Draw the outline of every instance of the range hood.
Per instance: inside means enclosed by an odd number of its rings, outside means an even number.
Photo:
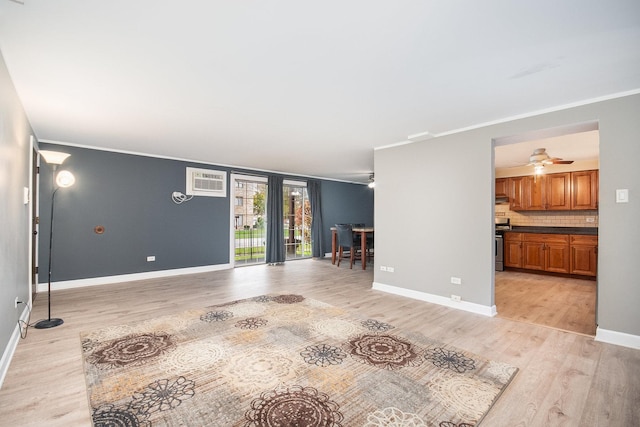
[[[495,200],[495,204],[508,204],[509,202],[509,198],[506,196],[496,196]]]

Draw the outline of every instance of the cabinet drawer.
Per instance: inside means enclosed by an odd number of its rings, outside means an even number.
[[[594,245],[594,246],[598,244],[598,236],[592,235],[571,235],[570,238],[570,243],[573,245]]]
[[[504,232],[504,239],[507,241],[522,241],[522,239],[523,233],[506,232],[505,234]]]
[[[524,235],[523,239],[526,243],[528,241],[532,242],[555,243],[569,243],[569,235],[563,234],[543,234],[527,233],[523,233]]]

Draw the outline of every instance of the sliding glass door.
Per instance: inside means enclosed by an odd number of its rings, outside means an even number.
[[[231,178],[232,196],[231,240],[232,256],[234,266],[242,266],[267,262],[265,258],[267,238],[266,228],[267,222],[267,211],[266,207],[268,187],[266,178],[233,174]],[[305,182],[284,180],[283,189],[283,219],[283,226],[286,260],[291,260],[311,257],[311,207]]]

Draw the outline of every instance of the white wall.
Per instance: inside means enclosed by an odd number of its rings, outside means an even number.
[[[628,96],[458,133],[418,143],[375,151],[376,194],[375,203],[376,244],[376,266],[394,266],[395,273],[375,271],[374,284],[395,287],[400,293],[416,291],[422,295],[448,300],[451,294],[460,295],[464,301],[489,309],[494,305],[493,225],[494,207],[493,139],[528,132],[597,120],[600,131],[600,208],[599,212],[598,315],[599,328],[612,332],[632,335],[632,339],[640,338],[640,264],[638,260],[640,247],[640,169],[637,165],[640,153],[640,94]],[[615,204],[615,188],[629,188],[630,202],[626,204]],[[462,285],[450,285],[450,276],[462,277]],[[420,213],[420,221],[414,221],[416,211]]]

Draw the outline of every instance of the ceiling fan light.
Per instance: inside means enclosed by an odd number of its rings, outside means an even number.
[[[544,173],[544,164],[536,164],[534,167],[534,172],[536,175],[540,175]]]

